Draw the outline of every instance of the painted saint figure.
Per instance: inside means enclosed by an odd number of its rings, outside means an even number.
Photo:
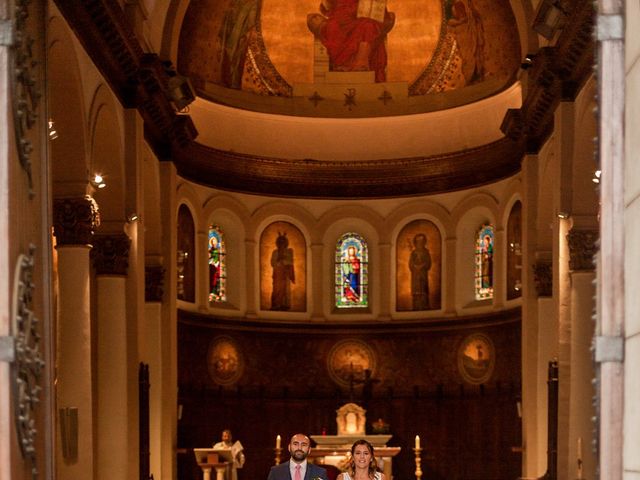
[[[360,302],[360,274],[361,266],[360,261],[357,255],[357,249],[353,246],[349,246],[347,249],[347,255],[342,265],[343,281],[343,295],[347,302],[356,303]]]
[[[481,284],[482,288],[491,288],[493,285],[493,241],[490,235],[484,235],[481,251],[481,258],[482,262],[481,267]]]
[[[429,310],[429,290],[428,273],[432,263],[430,253],[427,247],[427,236],[423,233],[419,233],[414,236],[413,243],[414,247],[409,259],[409,266],[411,273],[411,289],[413,304],[413,310]]]
[[[294,259],[293,249],[289,247],[289,241],[285,233],[279,233],[276,242],[276,249],[272,252],[271,261],[271,265],[273,269],[272,280],[271,310],[284,311],[289,310],[291,306],[291,284],[295,282]]]
[[[255,34],[255,28],[258,15],[258,0],[232,0],[231,4],[225,14],[222,27],[219,33],[219,37],[222,47],[220,59],[220,66],[223,84],[228,87],[235,88],[241,88],[245,62],[251,35]]]
[[[462,61],[462,73],[467,85],[483,80],[485,75],[485,62],[484,58],[485,42],[485,34],[481,16],[475,5],[473,0],[456,0],[451,3],[450,17],[447,23],[449,28],[453,33],[456,39],[457,45]]]
[[[386,35],[391,29],[395,22],[395,14],[384,9],[384,18],[380,21],[367,17],[358,16],[358,8],[359,0],[322,0],[320,7],[321,14],[309,14],[307,18],[308,27],[327,49],[330,61],[330,70],[335,71],[351,72],[356,71],[375,71],[375,82],[384,82],[386,78],[387,55],[385,44]]]
[[[209,240],[209,267],[210,289],[210,300],[217,300],[221,298],[220,291],[220,251],[218,245],[218,238],[215,236],[211,236]]]

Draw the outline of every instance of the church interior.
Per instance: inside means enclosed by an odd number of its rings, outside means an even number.
[[[256,480],[267,477],[272,466],[289,460],[288,438],[302,431],[313,440],[309,462],[324,464],[332,475],[344,469],[352,441],[365,437],[373,443],[387,480],[640,480],[640,380],[633,368],[640,360],[640,275],[639,139],[630,127],[640,121],[640,4],[635,0],[206,0],[18,0],[0,3],[0,190],[0,426],[0,479]],[[235,478],[224,458],[206,456],[226,428],[241,442],[246,461]]]

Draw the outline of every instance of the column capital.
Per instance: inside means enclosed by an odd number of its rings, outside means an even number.
[[[91,196],[87,195],[83,197],[65,198],[54,199],[53,206],[53,219],[54,233],[58,246],[67,245],[91,245],[93,235],[96,229],[100,224],[100,218],[98,206],[94,199]]]
[[[575,271],[593,271],[595,267],[593,262],[594,256],[597,251],[597,241],[599,237],[597,229],[580,229],[572,228],[566,236],[568,243],[570,256],[569,265],[570,270]]]
[[[538,297],[548,297],[552,296],[553,286],[553,277],[552,262],[549,260],[539,260],[533,264],[534,278],[535,285]]]
[[[145,268],[145,302],[162,302],[164,291],[164,280],[165,268],[159,265],[147,265]]]
[[[129,260],[130,240],[126,234],[122,233],[121,234],[99,235],[95,235],[93,242],[94,246],[91,252],[91,256],[98,275],[127,275]]]

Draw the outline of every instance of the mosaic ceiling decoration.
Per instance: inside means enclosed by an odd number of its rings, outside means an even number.
[[[413,113],[448,108],[492,95],[511,84],[520,65],[520,48],[517,28],[508,0],[321,0],[301,0],[294,2],[279,0],[201,0],[190,4],[183,20],[179,44],[178,71],[190,78],[200,96],[219,102],[256,110],[274,110],[301,115],[323,115],[322,107],[328,104],[354,111],[359,106],[367,104],[366,116]],[[337,116],[346,109],[334,109]]]

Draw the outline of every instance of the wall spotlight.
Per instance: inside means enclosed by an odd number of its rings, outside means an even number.
[[[57,137],[58,139],[58,134],[56,130],[54,125],[54,121],[50,118],[48,121],[48,131],[49,139],[54,141]]]
[[[91,182],[93,186],[99,189],[106,187],[106,184],[102,175],[100,174],[95,174]]]
[[[558,218],[563,219],[565,219],[569,218],[569,213],[567,212],[558,212],[557,214]]]
[[[139,215],[137,213],[133,212],[127,216],[127,221],[130,223],[137,221],[139,219]]]
[[[593,183],[599,184],[600,183],[601,171],[602,170],[596,170],[592,179]]]

